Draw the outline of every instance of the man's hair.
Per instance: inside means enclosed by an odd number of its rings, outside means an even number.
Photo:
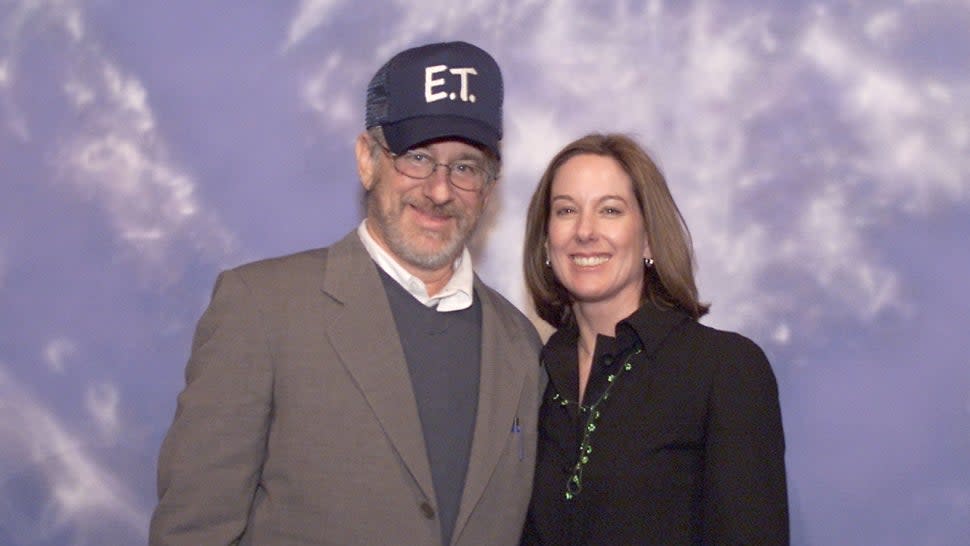
[[[591,154],[614,159],[631,179],[633,192],[642,213],[647,238],[654,262],[652,267],[644,267],[644,288],[640,297],[641,306],[648,301],[661,307],[680,309],[696,319],[707,313],[710,306],[699,302],[693,271],[693,250],[689,231],[660,170],[648,154],[630,137],[620,134],[589,134],[567,145],[550,161],[532,197],[528,212],[523,261],[526,284],[539,316],[558,329],[575,323],[572,307],[572,298],[567,290],[556,278],[551,267],[546,266],[551,187],[558,169],[570,159],[578,155]]]

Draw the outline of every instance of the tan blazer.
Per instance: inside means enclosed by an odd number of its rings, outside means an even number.
[[[354,232],[331,247],[249,264],[220,274],[209,306],[199,321],[174,421],[162,445],[158,469],[159,502],[150,524],[151,546],[282,545],[441,545],[430,467],[406,362],[379,273]],[[518,541],[530,496],[535,454],[535,431],[540,392],[539,339],[531,323],[509,303],[475,277],[475,292],[482,304],[483,332],[479,403],[465,486],[451,546],[514,545]],[[522,433],[512,431],[517,421]]]

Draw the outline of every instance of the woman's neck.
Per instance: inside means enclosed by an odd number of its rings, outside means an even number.
[[[597,336],[601,334],[605,336],[614,337],[617,323],[636,311],[637,305],[621,305],[614,301],[597,303],[574,303],[573,310],[579,332],[577,343],[579,382],[578,399],[581,405],[583,400],[586,386],[591,372],[593,355]]]
[[[579,331],[579,344],[592,354],[597,334],[611,337],[615,337],[615,329],[618,322],[626,318],[636,311],[639,302],[633,302],[622,304],[614,302],[579,303],[573,304],[573,311]]]

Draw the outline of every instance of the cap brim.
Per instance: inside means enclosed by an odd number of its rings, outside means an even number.
[[[411,118],[394,123],[381,125],[389,148],[393,153],[400,154],[422,143],[439,139],[454,138],[480,145],[488,149],[497,157],[501,156],[499,146],[500,135],[491,128],[479,121],[463,117],[441,115]]]

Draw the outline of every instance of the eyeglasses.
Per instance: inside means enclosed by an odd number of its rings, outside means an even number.
[[[492,174],[477,161],[473,160],[458,160],[449,164],[436,162],[429,154],[423,152],[410,150],[400,154],[394,153],[381,144],[382,150],[391,158],[395,169],[400,173],[410,178],[419,179],[426,179],[432,176],[438,167],[444,167],[447,171],[447,178],[450,183],[457,188],[468,191],[479,191],[493,178]]]

